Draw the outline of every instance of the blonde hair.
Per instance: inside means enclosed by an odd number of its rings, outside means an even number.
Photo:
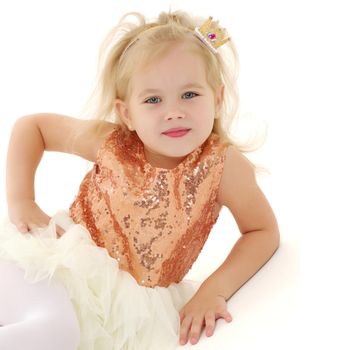
[[[118,98],[126,101],[130,95],[130,81],[136,66],[145,66],[168,51],[175,43],[187,41],[191,49],[202,57],[206,67],[207,80],[214,93],[222,83],[225,87],[223,104],[218,116],[215,120],[212,132],[220,136],[223,141],[233,145],[242,153],[251,152],[259,149],[265,140],[266,134],[262,142],[239,142],[230,135],[230,129],[238,116],[239,104],[239,96],[237,82],[239,67],[239,57],[232,40],[219,48],[219,53],[215,55],[197,38],[193,34],[195,27],[199,26],[207,19],[191,16],[183,11],[161,12],[157,19],[148,23],[143,15],[137,12],[129,12],[124,15],[116,26],[112,28],[103,41],[100,48],[98,63],[97,83],[86,105],[84,115],[88,113],[94,117],[91,126],[94,132],[99,133],[102,129],[96,121],[104,120],[115,123],[124,124],[117,113],[114,102]],[[137,24],[126,20],[130,15],[137,19]],[[256,171],[265,170],[265,168],[259,167],[250,162]],[[138,38],[137,45],[130,45]]]

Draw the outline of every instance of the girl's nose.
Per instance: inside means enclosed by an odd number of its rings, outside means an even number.
[[[177,119],[181,119],[185,118],[185,113],[178,111],[174,112],[171,112],[166,114],[165,118],[166,120]]]

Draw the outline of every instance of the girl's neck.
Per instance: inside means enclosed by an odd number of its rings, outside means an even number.
[[[144,155],[146,160],[150,165],[154,167],[168,169],[172,169],[174,168],[183,161],[186,157],[170,157],[155,153],[148,151],[150,150],[144,149]]]

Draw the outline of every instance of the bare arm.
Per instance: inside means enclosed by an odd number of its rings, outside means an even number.
[[[51,114],[35,114],[20,118],[15,122],[10,139],[7,157],[6,187],[9,216],[10,220],[14,223],[21,232],[27,232],[36,227],[42,227],[48,224],[50,217],[41,210],[35,202],[35,195],[34,184],[36,170],[42,158],[44,151],[55,151],[75,154],[91,161],[95,161],[97,150],[103,139],[103,131],[108,133],[116,124],[100,121],[94,121],[82,120],[61,115]],[[92,136],[95,134],[89,132],[89,125],[94,126],[102,126],[100,136]],[[76,134],[77,130],[81,130],[80,134]]]
[[[181,324],[180,337],[186,344],[189,333],[195,339],[192,344],[196,343],[201,333],[202,328],[205,323],[207,337],[214,333],[215,323],[218,318],[223,318],[228,322],[232,322],[232,315],[228,312],[226,301],[267,262],[278,248],[280,236],[277,221],[270,205],[256,182],[254,171],[247,159],[233,146],[229,146],[227,151],[217,199],[218,204],[226,206],[230,210],[236,221],[242,236],[235,244],[226,259],[201,285],[192,298],[180,311],[180,320]]]
[[[20,118],[15,122],[10,139],[7,156],[6,186],[7,196],[7,201],[9,206],[18,201],[19,200],[30,200],[35,201],[34,185],[34,181],[36,170],[40,162],[44,152],[44,143],[39,128],[32,118]]]
[[[242,235],[235,244],[225,261],[202,285],[200,289],[222,295],[227,300],[244,284],[269,260],[279,247],[280,235],[277,220],[269,203],[257,183],[253,169],[246,159],[233,146],[228,149],[223,175],[221,180],[218,198],[219,203],[224,205],[230,210],[236,221]]]

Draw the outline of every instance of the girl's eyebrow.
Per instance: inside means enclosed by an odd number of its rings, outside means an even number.
[[[139,98],[146,94],[153,93],[161,92],[161,90],[160,89],[156,89],[151,88],[141,91],[141,92],[138,96]],[[204,86],[200,85],[202,84],[193,83],[189,83],[182,86],[181,89],[189,88],[193,88],[204,89]]]

